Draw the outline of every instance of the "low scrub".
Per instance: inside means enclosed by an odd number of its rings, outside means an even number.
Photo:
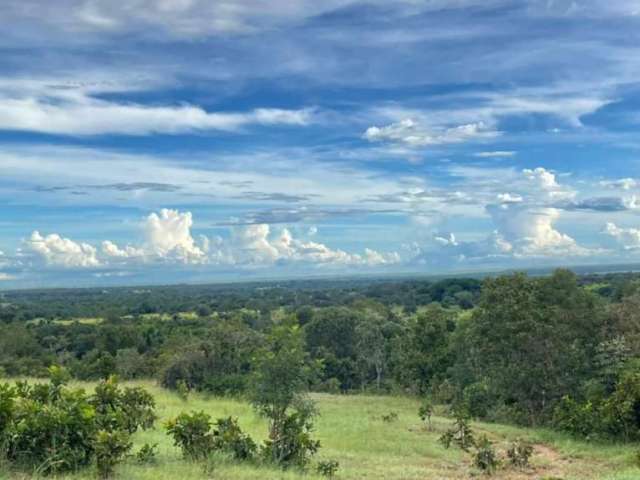
[[[114,376],[98,384],[93,396],[80,389],[74,389],[67,386],[68,375],[61,368],[53,367],[49,370],[51,379],[49,383],[32,385],[25,382],[18,382],[13,386],[6,384],[0,385],[0,442],[4,447],[4,460],[14,467],[46,474],[73,471],[89,465],[95,460],[100,478],[106,478],[112,475],[115,465],[131,450],[130,435],[139,429],[151,427],[155,421],[154,402],[150,395],[142,389],[120,388]]]

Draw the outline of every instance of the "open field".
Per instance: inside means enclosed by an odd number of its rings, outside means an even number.
[[[340,462],[339,479],[465,479],[480,475],[470,465],[469,456],[454,448],[445,449],[436,441],[451,420],[437,416],[433,422],[433,431],[427,431],[421,424],[417,415],[418,401],[408,398],[364,396],[347,396],[315,394],[321,415],[317,421],[316,437],[321,440],[322,446],[317,459],[335,459]],[[215,418],[230,415],[239,417],[240,425],[258,441],[266,436],[266,423],[255,414],[247,403],[231,399],[209,398],[203,395],[191,395],[187,402],[149,382],[137,382],[152,392],[158,403],[159,422],[154,430],[136,434],[134,450],[146,442],[158,444],[157,464],[150,466],[140,466],[132,459],[118,467],[118,478],[130,480],[208,479],[245,480],[320,478],[311,472],[305,475],[294,471],[284,472],[262,466],[243,465],[221,462],[206,474],[202,464],[184,461],[161,426],[165,420],[185,410],[204,410]],[[509,440],[521,437],[536,443],[532,470],[522,472],[503,468],[492,478],[513,480],[538,479],[562,479],[635,480],[640,478],[640,469],[633,466],[637,445],[624,446],[587,444],[547,430],[528,430],[507,426],[473,422],[472,427],[476,433],[486,433],[502,451]],[[55,477],[61,479],[94,479],[94,472],[89,469],[78,474]],[[0,470],[0,478],[13,480],[33,478],[28,475]],[[398,420],[390,423],[382,421],[382,416],[391,412],[398,413]],[[80,384],[90,389],[91,384]]]

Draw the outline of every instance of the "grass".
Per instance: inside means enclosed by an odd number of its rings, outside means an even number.
[[[445,450],[437,439],[452,421],[438,416],[433,419],[433,431],[427,431],[417,416],[418,402],[412,398],[315,394],[321,416],[316,421],[316,436],[323,443],[316,460],[334,459],[340,462],[337,479],[424,480],[468,479],[478,474],[470,465],[469,456],[454,448]],[[204,410],[214,417],[237,416],[242,427],[257,440],[266,438],[266,422],[256,415],[247,403],[239,400],[215,398],[193,393],[186,402],[174,394],[161,389],[151,382],[137,382],[152,392],[158,402],[157,409],[160,419],[155,429],[136,434],[134,452],[145,443],[158,444],[157,464],[148,466],[138,465],[133,458],[118,467],[118,478],[129,480],[173,480],[210,479],[241,480],[302,479],[315,480],[321,478],[311,471],[306,474],[294,471],[284,472],[270,467],[221,461],[206,473],[202,464],[185,461],[162,427],[163,422],[183,411]],[[636,480],[640,478],[640,469],[633,466],[637,445],[589,444],[544,429],[522,429],[510,426],[473,422],[474,432],[487,434],[501,452],[510,441],[517,438],[527,439],[537,444],[532,460],[533,468],[523,472],[511,469],[501,469],[493,478],[509,480],[555,478],[566,480]],[[89,469],[79,473],[55,478],[74,480],[95,478],[95,471]],[[23,473],[13,473],[0,469],[0,479],[26,479],[32,477]],[[384,422],[381,416],[397,412],[397,421]],[[90,384],[79,384],[90,389]]]

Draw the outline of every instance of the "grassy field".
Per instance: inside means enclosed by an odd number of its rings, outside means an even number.
[[[452,421],[437,416],[433,422],[433,431],[426,431],[417,416],[418,402],[407,398],[363,396],[314,395],[321,413],[317,421],[316,437],[321,440],[322,446],[317,459],[336,459],[341,463],[337,479],[430,479],[467,479],[480,475],[471,467],[468,455],[454,448],[446,450],[436,440]],[[162,427],[163,421],[185,410],[204,410],[215,418],[230,415],[237,416],[243,428],[257,440],[266,437],[266,426],[264,420],[256,416],[249,405],[241,401],[192,395],[187,402],[149,382],[138,382],[153,393],[158,403],[158,413],[161,418],[155,430],[138,433],[135,437],[135,449],[146,442],[158,444],[158,456],[156,465],[141,466],[132,459],[118,467],[118,478],[129,480],[186,480],[195,479],[254,480],[304,478],[310,480],[321,478],[312,473],[286,472],[262,466],[242,465],[221,461],[205,472],[204,465],[183,460]],[[473,423],[474,432],[487,434],[502,451],[510,440],[524,438],[536,443],[531,470],[500,469],[493,479],[640,480],[640,470],[634,466],[637,445],[624,446],[581,443],[547,430],[528,430],[495,424]],[[76,480],[96,477],[94,471],[89,469],[81,473],[55,478]],[[0,469],[0,479],[26,479],[32,476]],[[382,416],[391,412],[399,414],[396,422],[383,422]]]

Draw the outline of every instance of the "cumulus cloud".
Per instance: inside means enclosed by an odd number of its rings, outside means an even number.
[[[113,258],[127,259],[140,257],[144,256],[144,250],[132,247],[127,245],[123,248],[121,248],[117,245],[111,241],[106,240],[102,242],[101,249],[102,252],[106,257]]]
[[[45,236],[41,235],[38,231],[34,231],[29,238],[23,242],[24,251],[33,254],[46,264],[50,266],[70,268],[82,268],[99,267],[101,264],[97,257],[97,249],[88,243],[77,242],[54,233]]]
[[[530,192],[534,195],[540,196],[549,200],[561,200],[574,198],[576,194],[574,190],[558,183],[555,173],[541,167],[533,169],[524,169],[523,174],[525,178],[534,189]]]
[[[411,147],[421,147],[435,145],[459,143],[481,139],[493,138],[501,134],[482,122],[471,123],[445,128],[429,128],[422,126],[414,120],[408,118],[395,123],[380,127],[374,126],[368,127],[363,136],[367,140],[371,142],[386,142],[399,143]]]
[[[301,262],[325,265],[360,265],[375,266],[397,263],[401,260],[397,253],[382,253],[366,248],[364,254],[351,254],[339,249],[332,249],[326,245],[318,242],[295,239],[287,228],[283,228],[278,235],[273,236],[269,224],[253,224],[234,228],[233,242],[236,246],[235,263],[265,264],[281,262]]]
[[[197,242],[192,235],[193,220],[192,213],[169,209],[163,209],[149,215],[141,225],[146,241],[139,247],[128,245],[122,247],[109,240],[103,241],[99,250],[91,245],[74,241],[56,234],[50,234],[45,237],[36,231],[25,241],[22,254],[39,258],[48,266],[71,268],[102,268],[130,266],[153,263],[162,264],[262,266],[299,263],[311,265],[355,266],[379,266],[399,263],[401,259],[397,252],[383,253],[367,248],[361,254],[349,253],[340,249],[334,249],[320,242],[295,238],[286,227],[274,233],[269,224],[253,224],[232,227],[231,239],[225,241],[220,237],[199,236]],[[315,235],[318,228],[311,227],[308,235]]]
[[[605,227],[603,233],[615,239],[622,248],[626,250],[635,250],[640,249],[640,229],[632,228],[625,228],[619,227],[612,222],[608,222]]]
[[[487,205],[487,210],[491,217],[501,240],[511,245],[510,250],[517,256],[545,256],[582,255],[587,254],[587,250],[579,246],[573,238],[555,229],[554,225],[560,215],[560,210],[552,208],[530,208],[526,206],[501,204],[503,205]]]
[[[161,259],[172,259],[188,263],[201,263],[206,257],[205,252],[196,243],[191,234],[191,229],[193,225],[193,220],[191,212],[181,212],[169,209],[162,209],[159,214],[155,213],[150,214],[143,225],[147,241],[144,249]]]

